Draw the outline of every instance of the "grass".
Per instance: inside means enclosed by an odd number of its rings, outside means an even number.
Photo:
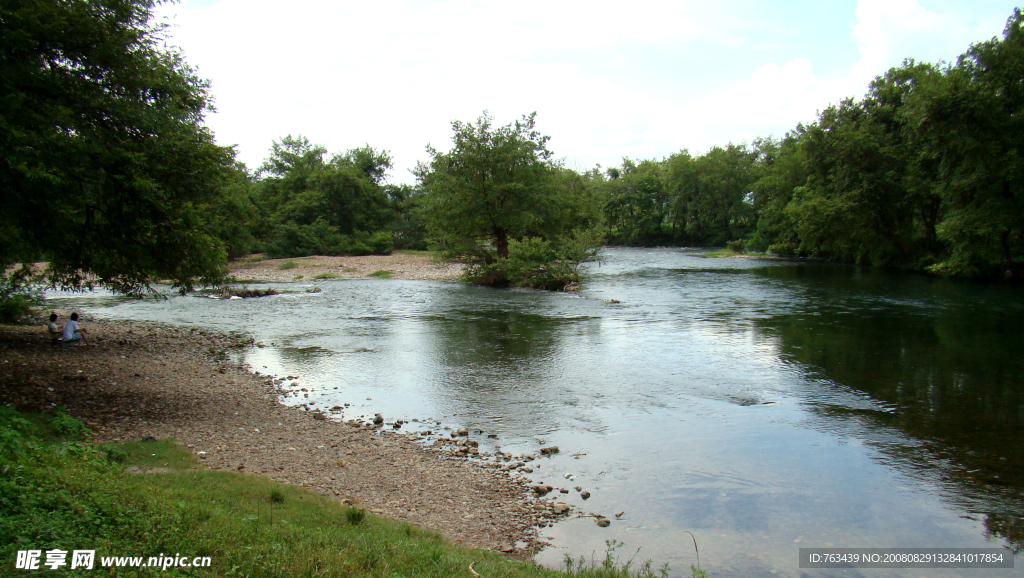
[[[342,268],[342,272],[344,273],[348,273],[357,272],[357,269],[358,268],[354,267],[347,266]]]
[[[340,277],[336,274],[330,273],[321,273],[316,275],[311,278],[315,280],[330,279],[336,279]]]
[[[406,523],[368,514],[362,508],[347,506],[303,488],[280,484],[258,476],[200,468],[193,453],[168,439],[93,446],[78,441],[74,436],[85,434],[84,426],[71,424],[74,418],[25,414],[0,406],[0,540],[0,557],[5,565],[15,559],[17,550],[96,548],[96,571],[76,573],[65,568],[65,575],[155,576],[265,576],[279,578],[346,576],[358,578],[433,577],[468,576],[470,565],[479,575],[518,578],[573,576],[595,578],[657,575],[647,563],[633,570],[630,562],[621,565],[613,551],[622,544],[610,543],[604,562],[571,563],[563,573],[502,557],[497,554],[451,544],[437,533]],[[176,568],[100,568],[102,556],[142,556],[144,560],[162,553],[177,553],[189,557],[211,557],[211,567],[200,569]]]
[[[276,270],[287,270],[297,268],[298,264],[290,260],[285,262],[278,265]]]
[[[374,277],[385,279],[391,278],[395,275],[392,271],[386,270],[378,270],[369,274],[369,276]]]
[[[437,257],[440,255],[440,251],[419,250],[397,250],[392,253],[398,255],[428,256],[433,257]]]
[[[728,248],[723,248],[703,254],[703,257],[710,258],[726,258],[739,256],[753,258],[767,258],[770,256],[765,253],[751,252],[737,252]]]

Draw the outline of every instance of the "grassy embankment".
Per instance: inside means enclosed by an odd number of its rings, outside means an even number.
[[[632,570],[618,565],[611,554],[602,562],[574,566],[561,573],[450,543],[436,533],[405,523],[367,514],[305,489],[276,483],[262,477],[198,468],[191,453],[171,441],[151,441],[93,446],[76,441],[87,432],[81,422],[59,412],[54,415],[24,414],[0,406],[0,567],[4,575],[134,576],[361,577],[554,577],[567,575],[594,577],[668,575],[647,566]],[[103,556],[141,556],[144,565],[150,556],[178,556],[211,558],[210,568],[127,568],[99,568]],[[93,571],[69,570],[72,549],[96,549],[95,567]],[[15,570],[16,552],[31,549],[44,551],[37,571]],[[45,566],[46,549],[68,550],[68,564],[55,573]]]

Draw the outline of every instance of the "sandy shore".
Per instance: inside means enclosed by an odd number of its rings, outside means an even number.
[[[89,425],[97,442],[137,440],[145,436],[171,438],[189,447],[209,468],[234,470],[304,486],[378,513],[438,531],[454,541],[481,548],[524,554],[538,546],[536,528],[554,520],[554,500],[534,498],[525,483],[512,480],[508,472],[531,471],[522,456],[496,455],[487,460],[462,458],[477,451],[473,443],[480,433],[454,439],[449,431],[433,432],[434,445],[428,448],[389,428],[336,420],[337,411],[320,413],[280,404],[280,396],[288,384],[293,392],[298,384],[251,373],[237,363],[235,352],[252,344],[244,338],[134,324],[93,322],[85,315],[82,322],[94,347],[52,347],[43,326],[0,326],[0,402],[25,411],[51,411],[57,404]]]
[[[378,271],[388,271],[394,279],[412,279],[451,280],[458,278],[462,271],[462,265],[458,263],[438,263],[430,254],[397,252],[387,256],[376,255],[364,256],[315,256],[299,258],[267,259],[262,255],[254,255],[229,263],[229,274],[241,281],[280,282],[300,281],[307,282],[322,278],[365,278]]]

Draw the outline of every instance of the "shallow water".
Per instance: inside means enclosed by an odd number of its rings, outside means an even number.
[[[606,539],[623,541],[619,555],[670,563],[675,576],[697,561],[689,530],[699,546],[701,566],[712,576],[1019,576],[1024,554],[1016,554],[1016,570],[801,570],[796,567],[799,547],[1024,547],[1024,323],[1024,295],[1014,289],[843,266],[746,259],[706,259],[686,249],[606,249],[604,262],[591,266],[585,290],[575,294],[491,289],[428,281],[371,280],[319,282],[324,292],[227,301],[173,296],[165,301],[130,301],[105,295],[61,299],[64,305],[85,307],[97,317],[148,320],[246,332],[270,346],[247,353],[246,361],[258,371],[295,376],[311,393],[290,403],[316,401],[316,407],[352,403],[345,418],[382,412],[387,419],[427,418],[497,434],[502,450],[535,452],[540,444],[560,446],[561,454],[538,460],[532,479],[567,488],[578,484],[593,494],[585,503],[574,490],[559,498],[613,520],[608,528],[597,528],[592,518],[571,519],[540,530],[553,545],[537,556],[541,563],[559,567],[564,555],[602,558]]]

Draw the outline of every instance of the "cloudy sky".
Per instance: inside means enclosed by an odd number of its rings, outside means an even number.
[[[635,0],[627,2],[549,0],[485,1],[186,0],[161,7],[159,14],[171,25],[170,40],[212,85],[217,111],[206,119],[222,145],[235,145],[240,159],[253,169],[263,161],[273,139],[300,133],[334,153],[366,144],[390,151],[395,160],[391,182],[414,182],[409,170],[419,160],[427,160],[426,144],[446,151],[450,143],[452,119],[473,120],[486,108],[501,125],[536,110],[539,130],[552,137],[548,147],[575,169],[618,165],[622,158],[661,158],[684,148],[699,154],[714,145],[782,135],[800,122],[813,121],[817,111],[846,96],[862,96],[871,79],[910,56],[920,61],[952,61],[973,42],[999,35],[1016,2],[997,0]]]

